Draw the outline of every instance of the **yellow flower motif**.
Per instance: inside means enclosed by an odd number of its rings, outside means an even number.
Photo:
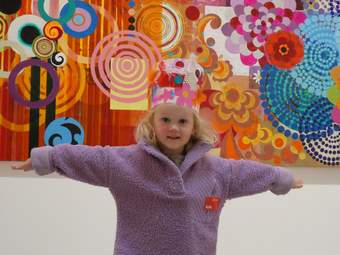
[[[184,91],[183,93],[183,97],[189,97],[189,92],[188,91]]]

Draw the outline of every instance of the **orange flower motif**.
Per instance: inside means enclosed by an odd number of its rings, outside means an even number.
[[[202,89],[198,89],[196,95],[196,96],[193,101],[193,105],[199,105],[207,100],[207,96],[205,95],[203,90]]]
[[[226,81],[228,80],[231,75],[232,77],[232,67],[229,62],[220,57],[217,64],[218,64],[216,68],[213,70],[212,75],[212,79],[215,81],[221,82]]]
[[[209,98],[210,103],[214,108],[219,119],[224,123],[228,123],[232,125],[235,130],[241,130],[255,124],[254,120],[257,119],[253,110],[259,105],[258,96],[255,92],[250,90],[246,90],[232,83],[227,83],[227,85],[223,87],[223,91],[217,91],[211,94]]]
[[[259,103],[258,94],[254,91],[245,89],[232,82],[228,82],[222,89],[222,91],[218,90],[206,90],[205,93],[208,97],[207,101],[202,104],[205,105],[201,108],[207,107],[210,110],[208,118],[212,126],[217,133],[220,134],[221,144],[220,142],[221,150],[220,157],[239,159],[243,157],[237,145],[237,135],[243,136],[249,133],[250,130],[255,130],[259,122],[259,120],[255,112],[255,111]],[[245,147],[249,147],[245,143]]]
[[[302,40],[295,33],[291,32],[284,31],[280,31],[271,34],[267,37],[265,45],[265,55],[269,64],[275,65],[279,69],[290,69],[296,65],[296,64],[300,63],[304,56],[304,48]]]

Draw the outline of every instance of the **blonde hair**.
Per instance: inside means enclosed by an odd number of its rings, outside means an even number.
[[[209,124],[206,120],[202,119],[197,112],[193,110],[194,127],[194,131],[192,136],[188,143],[185,147],[185,153],[198,141],[203,141],[211,144],[215,144],[218,140],[218,135]],[[158,146],[156,136],[154,131],[153,124],[156,107],[155,107],[148,111],[144,117],[139,123],[135,130],[135,139],[137,143],[142,139],[146,140],[146,142],[153,145]]]

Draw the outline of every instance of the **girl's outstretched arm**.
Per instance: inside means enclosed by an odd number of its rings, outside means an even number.
[[[70,178],[95,185],[103,186],[107,186],[110,178],[110,169],[108,166],[108,159],[111,152],[109,147],[78,145],[61,144],[54,147],[48,146],[34,148],[31,152],[31,157],[22,163],[11,167],[15,170],[21,170],[28,171],[34,169],[38,175],[45,175],[56,171],[61,174]]]
[[[270,190],[272,192],[278,195],[285,194],[290,191],[293,187],[294,189],[303,187],[303,181],[300,179],[296,179],[290,171],[286,169],[281,167],[277,167],[253,161],[247,160],[228,160],[230,164],[231,170],[229,192],[228,197],[229,199],[242,196],[250,195]]]

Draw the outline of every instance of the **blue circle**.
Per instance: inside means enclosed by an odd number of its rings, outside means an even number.
[[[135,2],[134,1],[130,1],[128,4],[130,8],[133,8],[135,6]]]
[[[261,104],[261,106],[265,108],[269,106],[267,102],[265,101],[264,100]]]
[[[290,130],[286,130],[284,133],[285,136],[288,137],[292,134],[291,133]]]
[[[271,110],[270,112],[270,109],[266,108],[265,110],[264,108],[264,112],[266,115],[270,114]]]
[[[298,133],[293,133],[292,138],[295,140],[299,139],[299,137]]]
[[[80,31],[76,31],[70,28],[67,21],[67,23],[62,23],[62,26],[65,32],[70,35],[76,38],[82,38],[87,36],[93,33],[97,26],[98,22],[98,17],[94,9],[88,3],[78,0],[74,2],[76,6],[76,8],[84,9],[91,17],[91,22],[89,26],[86,30]],[[60,13],[61,16],[65,15],[68,11],[68,5],[64,5]]]
[[[54,146],[58,144],[71,144],[75,145],[84,143],[84,130],[80,123],[74,119],[68,117],[64,117],[55,120],[51,122],[45,130],[44,139],[45,144],[50,146]]]
[[[278,131],[282,133],[285,129],[284,128],[283,126],[279,126],[277,129]]]

